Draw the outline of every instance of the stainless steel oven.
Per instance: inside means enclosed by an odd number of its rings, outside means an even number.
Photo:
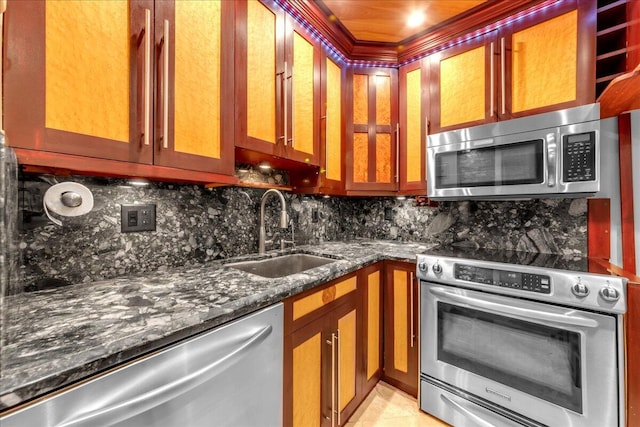
[[[553,268],[419,254],[417,274],[420,280],[421,302],[421,408],[455,426],[482,426],[616,427],[624,425],[622,374],[623,362],[621,316],[626,310],[626,280],[621,278]]]
[[[497,199],[584,196],[599,192],[599,139],[600,133],[599,104],[592,104],[543,114],[430,135],[428,139],[427,160],[427,193],[432,200],[478,199]]]

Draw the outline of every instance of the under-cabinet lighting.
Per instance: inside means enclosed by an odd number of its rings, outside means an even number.
[[[406,200],[406,196],[404,196],[400,195],[402,196],[397,196],[396,199],[399,200]]]
[[[129,180],[128,183],[129,184],[136,187],[141,187],[148,186],[149,184],[149,182],[145,180],[141,179],[131,179],[133,180]]]
[[[263,171],[269,171],[273,168],[272,167],[270,164],[266,163],[262,163],[258,165],[258,168],[262,170]]]

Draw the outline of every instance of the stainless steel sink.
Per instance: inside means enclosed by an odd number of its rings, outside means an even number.
[[[336,259],[307,254],[291,254],[276,257],[253,261],[248,261],[226,264],[226,266],[264,277],[271,278],[278,278],[298,273],[330,263],[337,261]]]

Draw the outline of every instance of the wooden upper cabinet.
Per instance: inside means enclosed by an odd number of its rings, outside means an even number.
[[[8,143],[14,147],[151,164],[153,159],[151,126],[153,90],[152,68],[144,63],[153,64],[151,27],[153,1],[130,2],[117,0],[105,2],[48,2],[26,0],[9,2],[5,15],[4,63],[4,122]]]
[[[347,108],[346,116],[347,120],[346,175],[346,190],[354,192],[363,191],[394,191],[398,189],[397,156],[399,131],[398,112],[398,83],[397,70],[388,68],[348,68],[347,73],[348,88],[346,86]]]
[[[318,123],[319,146],[318,155],[320,170],[314,168],[290,175],[291,182],[298,192],[317,194],[344,195],[344,163],[343,159],[344,147],[343,139],[344,131],[343,123],[344,99],[342,95],[343,83],[345,72],[339,63],[334,62],[325,52],[320,51],[320,86],[319,107],[320,115]],[[309,128],[313,121],[306,123]],[[297,123],[298,115],[294,115]]]
[[[233,32],[234,6],[227,2],[153,1],[12,1],[7,7],[4,70],[4,107],[7,138],[11,146],[35,150],[27,152],[43,166],[54,166],[94,173],[210,182],[220,178],[233,181]],[[37,156],[43,152],[81,156]]]
[[[237,21],[236,26],[236,111],[237,127],[236,145],[274,155],[278,136],[283,134],[283,129],[276,126],[282,121],[280,107],[281,98],[277,92],[282,92],[284,56],[282,48],[284,35],[284,13],[279,9],[273,8],[256,0],[236,2]]]
[[[497,120],[495,109],[496,60],[492,53],[495,48],[495,41],[496,31],[478,37],[430,56],[430,71],[432,78],[430,82],[431,120],[430,133],[436,133],[445,130],[476,125]]]
[[[319,165],[319,157],[318,153],[320,117],[320,66],[321,57],[319,44],[313,41],[306,31],[295,21],[288,16],[286,20],[287,32],[287,59],[285,68],[287,85],[286,97],[288,96],[286,120],[287,129],[286,154],[288,158],[310,164]]]
[[[155,164],[166,166],[175,166],[187,169],[233,174],[234,169],[233,154],[233,32],[234,6],[228,2],[203,2],[176,0],[175,2],[161,1],[156,3],[155,43],[157,55],[157,90],[155,114]]]
[[[278,7],[255,0],[235,2],[236,12],[236,120],[236,146],[257,152],[316,165],[320,164],[318,153],[320,105],[320,48],[318,43],[314,42],[304,29]]]
[[[501,70],[498,95],[498,114],[501,120],[586,104],[595,102],[595,64],[596,48],[595,44],[596,24],[595,20],[596,2],[583,0],[565,2],[561,5],[530,16],[518,21],[500,30],[496,44],[501,62],[499,69]]]
[[[399,68],[399,115],[400,119],[399,158],[399,191],[403,194],[426,194],[426,136],[429,124],[429,92],[428,78],[429,72],[428,59],[424,59]]]
[[[342,117],[343,109],[342,83],[344,72],[340,65],[323,53],[321,63],[321,106],[322,114],[320,124],[320,169],[318,191],[326,194],[342,194],[344,190],[343,134]]]
[[[472,126],[498,120],[504,120],[591,103],[595,101],[595,19],[595,2],[583,0],[573,0],[533,13],[490,32],[435,54],[431,58],[431,133]]]

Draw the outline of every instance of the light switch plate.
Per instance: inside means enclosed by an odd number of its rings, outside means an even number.
[[[121,232],[156,231],[156,204],[133,204],[131,205],[121,205]]]

